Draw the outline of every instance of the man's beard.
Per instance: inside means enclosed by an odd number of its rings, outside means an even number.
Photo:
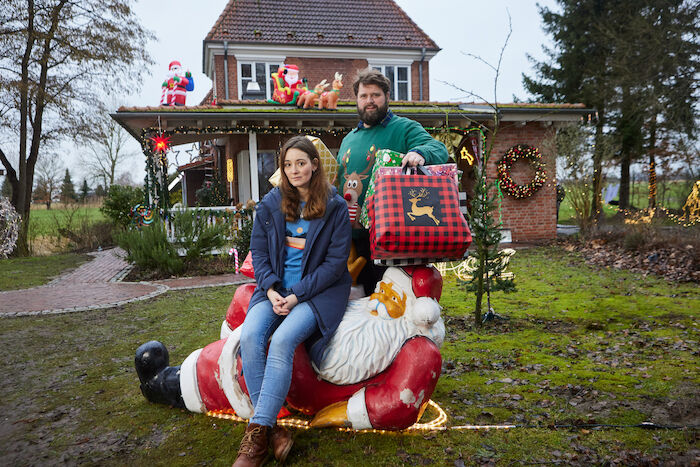
[[[367,111],[358,107],[358,113],[363,123],[364,123],[370,126],[373,126],[379,123],[386,117],[388,110],[388,101],[384,101],[386,102],[381,106],[377,106],[377,109],[374,111]]]
[[[332,383],[342,385],[357,383],[373,376],[383,371],[389,366],[401,349],[406,340],[419,333],[405,316],[394,319],[384,319],[370,314],[368,310],[369,296],[362,299],[351,301],[340,324],[324,352],[320,367],[316,369],[320,377]]]

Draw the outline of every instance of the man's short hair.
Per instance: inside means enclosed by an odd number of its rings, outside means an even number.
[[[380,71],[370,68],[359,71],[357,78],[353,84],[354,95],[357,96],[360,84],[367,86],[368,85],[376,85],[382,89],[385,95],[389,94],[391,84],[388,78],[385,77]]]

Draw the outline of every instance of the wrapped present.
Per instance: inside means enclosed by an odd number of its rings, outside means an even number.
[[[375,191],[375,182],[378,170],[383,167],[395,167],[400,171],[401,162],[403,158],[404,154],[395,151],[384,149],[376,150],[375,162],[370,177],[362,208],[359,215],[359,221],[365,228],[369,228],[370,224],[368,209],[369,201]]]
[[[462,259],[471,241],[471,234],[466,221],[460,210],[457,186],[453,175],[431,175],[422,166],[418,170],[422,175],[397,174],[381,175],[377,178],[374,196],[370,199],[370,245],[373,259],[387,260],[404,259],[420,260],[449,259]]]
[[[442,175],[446,176],[453,177],[458,187],[461,180],[462,172],[457,168],[457,164],[453,163],[446,163],[448,164],[427,165],[422,167],[431,175],[438,176]],[[391,167],[380,167],[378,170],[378,176],[383,175],[396,175],[402,173],[402,168],[399,166],[393,166]]]

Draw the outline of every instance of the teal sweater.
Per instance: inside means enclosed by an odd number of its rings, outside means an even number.
[[[421,154],[426,160],[425,164],[430,165],[446,163],[448,159],[448,153],[445,145],[430,136],[420,123],[404,117],[397,116],[389,111],[386,118],[380,123],[369,128],[365,128],[361,123],[343,139],[338,155],[338,181],[342,190],[346,180],[346,174],[359,173],[362,184],[362,190],[358,202],[359,206],[363,205],[376,150],[387,149],[405,154],[412,150]]]

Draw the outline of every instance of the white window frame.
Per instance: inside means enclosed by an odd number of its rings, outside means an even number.
[[[238,100],[243,100],[242,93],[243,95],[242,78],[242,64],[251,65],[251,71],[253,74],[257,64],[262,63],[265,65],[266,75],[268,79],[268,84],[271,80],[271,74],[277,71],[277,68],[285,62],[282,60],[278,61],[254,60],[237,60],[237,72],[238,94]],[[271,99],[273,91],[270,86],[266,86],[266,99]]]
[[[395,63],[389,63],[389,61],[385,60],[381,62],[376,62],[368,59],[369,68],[377,69],[386,76],[386,67],[390,66],[394,68],[394,75],[393,90],[392,88],[390,98],[393,100],[398,100],[398,86],[399,82],[398,77],[398,68],[402,67],[407,69],[407,80],[402,82],[406,82],[407,86],[407,101],[413,101],[412,95],[411,76],[412,62],[408,63],[404,61],[398,61]]]

